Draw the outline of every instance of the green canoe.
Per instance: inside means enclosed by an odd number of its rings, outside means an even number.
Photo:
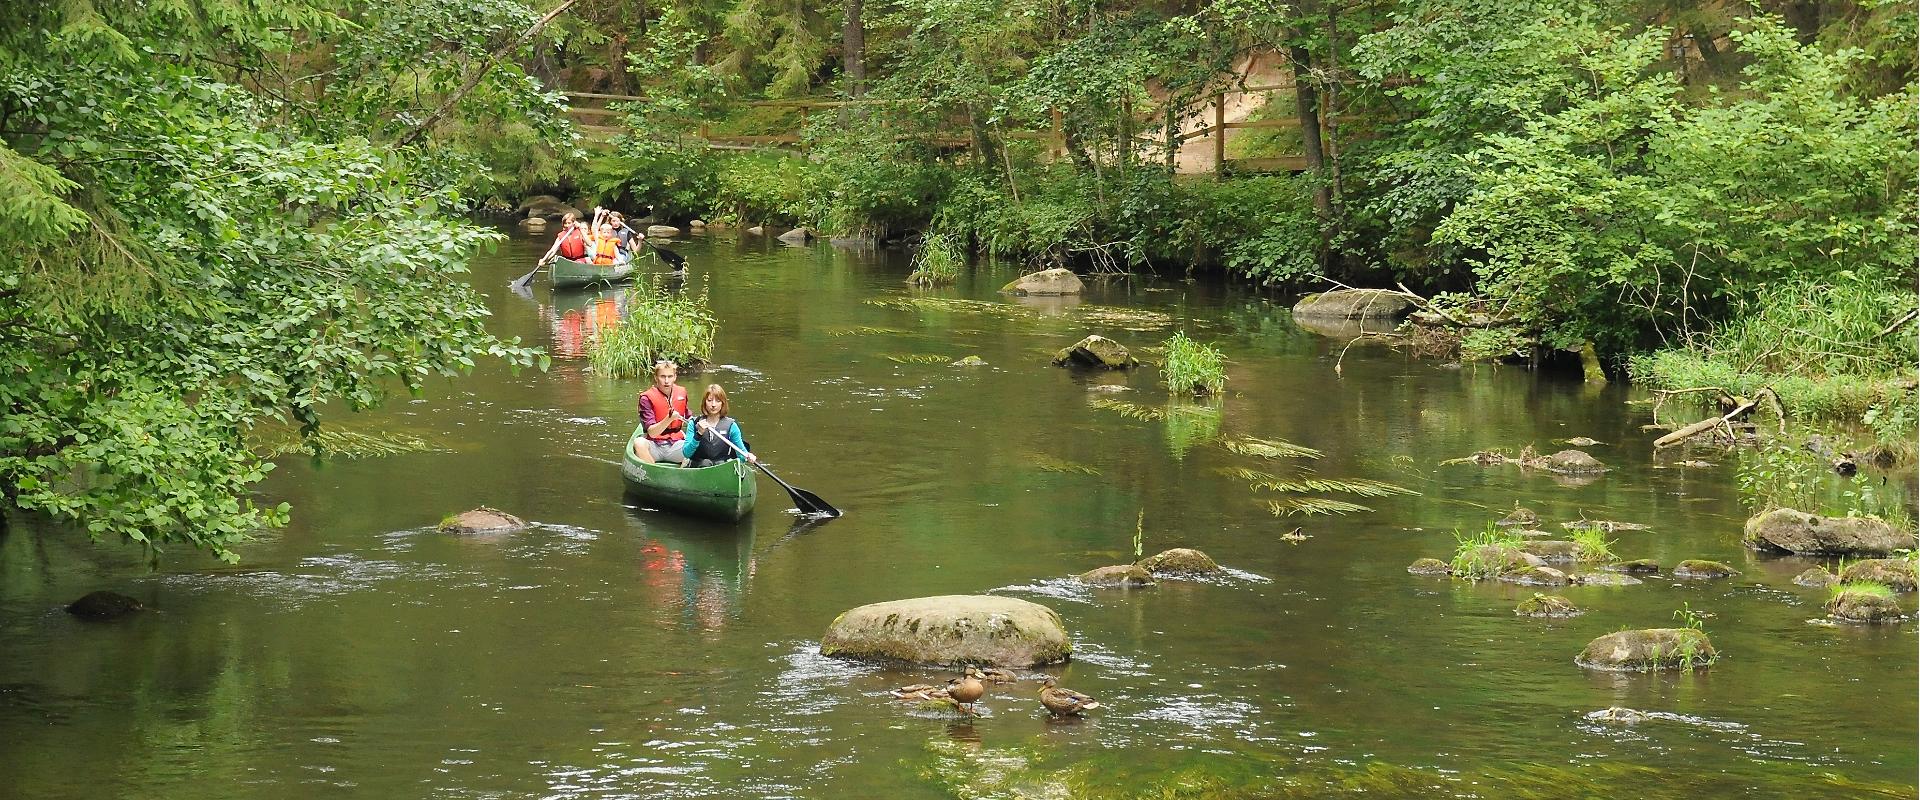
[[[756,498],[756,483],[752,467],[740,460],[732,460],[709,467],[694,469],[675,465],[643,462],[633,455],[633,440],[642,436],[642,430],[637,426],[624,451],[622,472],[628,494],[656,506],[708,517],[737,520],[751,512]]]
[[[631,279],[635,270],[631,261],[611,265],[596,265],[556,256],[550,267],[552,286],[559,289],[576,288],[599,284],[609,284]]]

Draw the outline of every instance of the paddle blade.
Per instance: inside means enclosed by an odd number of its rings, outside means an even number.
[[[510,287],[516,289],[525,289],[531,282],[540,269],[540,266],[536,266],[533,270],[520,277],[511,283]]]
[[[793,488],[789,491],[802,514],[819,515],[836,518],[842,515],[840,511],[812,493],[802,489]]]

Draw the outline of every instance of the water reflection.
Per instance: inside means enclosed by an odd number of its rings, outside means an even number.
[[[739,616],[741,602],[756,568],[753,525],[714,524],[682,519],[662,520],[660,516],[629,507],[626,515],[631,526],[642,539],[634,566],[637,583],[652,607],[662,612],[652,618],[671,622],[672,626],[718,632]]]
[[[540,315],[549,328],[552,344],[550,352],[556,359],[575,359],[585,357],[588,346],[598,335],[619,325],[628,314],[628,296],[625,288],[610,288],[594,291],[554,291],[550,305],[541,306]]]

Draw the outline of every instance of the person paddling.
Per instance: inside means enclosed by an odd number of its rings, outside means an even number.
[[[553,261],[556,255],[576,261],[581,260],[586,256],[587,246],[587,237],[576,213],[568,212],[563,216],[561,229],[557,234],[553,244],[538,263],[544,265]]]
[[[633,454],[642,461],[653,463],[663,462],[684,463],[686,457],[682,452],[682,443],[685,439],[683,420],[688,416],[687,393],[685,388],[677,385],[677,365],[669,360],[659,360],[654,366],[654,385],[639,396],[638,405],[643,427],[643,437],[634,440]]]
[[[682,451],[690,466],[696,468],[710,466],[737,458],[757,464],[758,458],[748,451],[737,422],[729,416],[730,406],[726,392],[719,384],[711,384],[705,388],[702,405],[702,416],[694,421],[695,435],[685,440]]]

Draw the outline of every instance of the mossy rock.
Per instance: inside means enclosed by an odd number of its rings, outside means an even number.
[[[1672,570],[1672,575],[1677,578],[1688,579],[1714,579],[1738,576],[1740,572],[1723,563],[1708,560],[1691,559],[1682,561]]]
[[[1059,615],[1050,608],[1022,599],[985,595],[950,595],[899,600],[865,605],[844,612],[832,622],[821,641],[822,655],[894,662],[949,665],[976,664],[1008,667],[1024,667],[1063,662],[1071,655],[1070,638]]]
[[[1515,615],[1520,616],[1542,618],[1569,618],[1585,613],[1565,597],[1536,593],[1521,602],[1515,607]]]
[[[1410,574],[1426,576],[1442,576],[1451,574],[1451,567],[1447,562],[1434,558],[1420,558],[1408,566],[1407,570]]]
[[[145,606],[137,599],[118,593],[103,590],[89,593],[66,606],[65,610],[72,615],[89,620],[106,620],[118,618],[144,610]]]
[[[1744,527],[1743,541],[1750,549],[1766,552],[1784,552],[1805,555],[1852,555],[1885,556],[1897,550],[1916,548],[1915,536],[1884,521],[1868,517],[1825,517],[1789,509],[1778,509],[1750,518]]]
[[[1532,566],[1545,566],[1545,560],[1514,546],[1490,544],[1477,546],[1468,551],[1465,555],[1463,572],[1468,576],[1484,576]]]
[[[1104,588],[1120,588],[1127,589],[1148,587],[1154,584],[1154,579],[1146,570],[1137,565],[1130,564],[1101,567],[1077,576],[1077,580],[1087,585]]]
[[[1583,668],[1603,671],[1642,672],[1677,670],[1708,666],[1717,660],[1717,653],[1705,632],[1692,628],[1664,628],[1621,631],[1599,637],[1591,641],[1574,660]]]
[[[1294,316],[1309,317],[1327,317],[1343,319],[1397,319],[1411,312],[1414,306],[1410,299],[1401,293],[1377,289],[1339,289],[1325,292],[1306,294],[1291,309]]]
[[[1078,366],[1108,369],[1129,369],[1138,365],[1138,361],[1130,353],[1126,347],[1115,341],[1099,335],[1089,335],[1073,345],[1057,352],[1053,362],[1056,366]]]
[[[1527,508],[1516,506],[1512,511],[1499,520],[1495,524],[1501,527],[1518,527],[1530,529],[1539,527],[1540,517],[1537,512]]]
[[[1217,562],[1207,554],[1199,550],[1188,548],[1172,548],[1142,559],[1138,565],[1155,576],[1201,575],[1219,573],[1221,569]]]
[[[1612,572],[1628,574],[1655,574],[1660,572],[1662,568],[1657,561],[1650,559],[1635,559],[1615,563],[1603,566],[1602,569]]]
[[[1826,604],[1827,615],[1835,619],[1853,622],[1876,623],[1898,622],[1906,618],[1895,597],[1879,592],[1843,586]]]
[[[1080,294],[1084,289],[1084,283],[1074,272],[1063,268],[1053,268],[1024,275],[1003,286],[1000,292],[1030,296],[1055,296]]]
[[[442,521],[437,528],[438,532],[465,535],[506,533],[526,528],[527,524],[523,519],[499,510],[484,505],[475,509],[452,516]]]
[[[1600,474],[1609,469],[1596,458],[1582,451],[1570,449],[1560,451],[1546,457],[1543,461],[1544,467],[1550,471],[1562,474],[1579,475]]]
[[[1626,574],[1607,572],[1596,572],[1568,576],[1571,582],[1578,585],[1601,587],[1616,587],[1640,585],[1645,581]]]
[[[1840,582],[1840,578],[1832,572],[1824,568],[1814,567],[1801,572],[1793,579],[1793,583],[1800,586],[1812,588],[1824,588],[1832,586]]]
[[[1539,557],[1549,563],[1566,563],[1578,560],[1581,552],[1580,544],[1565,540],[1535,540],[1522,543],[1521,548],[1526,552]]]
[[[1563,586],[1569,583],[1567,576],[1560,570],[1544,566],[1524,566],[1504,572],[1497,577],[1502,582],[1533,586]]]
[[[1915,563],[1905,559],[1868,559],[1848,564],[1839,577],[1841,582],[1871,582],[1883,585],[1898,592],[1909,593],[1916,591]]]

